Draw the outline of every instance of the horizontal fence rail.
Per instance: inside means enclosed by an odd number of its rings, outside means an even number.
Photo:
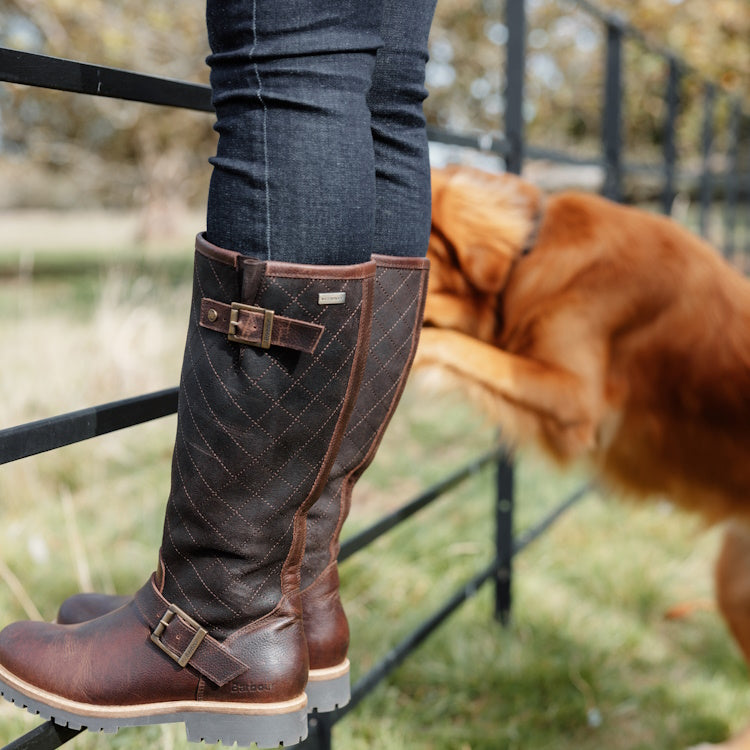
[[[142,74],[136,72],[52,57],[0,47],[0,79],[8,82],[50,89],[208,112],[213,112],[210,86]]]
[[[726,211],[725,254],[737,248],[736,232],[740,224],[736,219],[738,203],[750,195],[750,175],[739,173],[739,130],[745,115],[738,100],[733,101],[729,129],[729,171],[722,175],[713,174],[709,159],[716,137],[713,124],[718,88],[711,82],[705,82],[704,127],[702,137],[703,168],[697,171],[678,166],[674,136],[679,107],[679,80],[693,69],[670,52],[648,42],[639,31],[612,14],[593,12],[594,6],[584,0],[574,0],[576,4],[599,19],[607,31],[602,155],[581,156],[525,142],[523,135],[523,85],[522,74],[525,48],[522,42],[526,26],[523,0],[507,0],[509,30],[506,135],[458,133],[444,128],[428,127],[428,137],[434,142],[494,154],[506,160],[508,171],[519,172],[526,158],[576,166],[595,166],[603,169],[605,174],[603,193],[614,200],[621,199],[623,175],[628,174],[649,174],[663,179],[661,204],[665,213],[671,213],[677,180],[684,179],[697,182],[700,198],[699,228],[704,237],[708,232],[708,214],[714,191],[719,183],[726,186],[728,206]],[[96,96],[108,97],[204,112],[213,112],[210,86],[0,47],[0,81]],[[664,158],[662,163],[636,163],[625,159],[622,135],[623,61],[622,42],[627,35],[665,59],[669,66],[668,84],[665,90]],[[748,231],[744,248],[750,252],[750,235]]]
[[[339,555],[339,562],[345,560],[383,535],[431,503],[446,492],[464,481],[484,468],[488,463],[500,461],[503,457],[499,450],[493,450],[476,459],[424,492],[408,503],[342,543]]]
[[[346,706],[329,713],[310,716],[308,739],[299,746],[307,750],[328,750],[331,746],[331,728],[349,713],[390,674],[436,629],[463,604],[475,596],[484,584],[496,578],[499,571],[510,565],[511,560],[538,538],[566,512],[591,492],[593,485],[585,485],[564,500],[548,514],[507,547],[499,548],[497,557],[458,588],[452,596],[408,635],[386,653],[376,665],[354,684],[350,701]],[[495,461],[498,472],[512,475],[512,465],[508,454],[499,449],[468,465],[423,494],[435,500],[456,483],[466,479],[488,462]],[[415,500],[403,507],[414,507]]]
[[[80,734],[86,730],[80,729],[72,729],[58,725],[50,721],[37,727],[4,747],[3,750],[54,750]]]
[[[6,463],[79,442],[175,413],[177,409],[177,387],[97,406],[13,427],[0,430],[0,464]]]
[[[504,22],[508,29],[504,123],[503,134],[461,133],[430,127],[427,134],[433,142],[480,151],[503,159],[507,170],[519,174],[528,158],[575,166],[594,166],[604,173],[603,194],[616,199],[622,196],[624,175],[636,173],[654,175],[662,180],[661,210],[671,213],[679,180],[690,179],[699,186],[701,231],[708,232],[708,211],[719,185],[726,190],[725,253],[737,247],[737,230],[744,225],[737,207],[750,196],[749,175],[740,173],[741,128],[746,116],[739,101],[735,101],[729,124],[728,170],[720,174],[713,172],[710,159],[717,140],[713,118],[719,91],[711,81],[704,81],[704,124],[701,143],[702,165],[699,170],[687,170],[678,163],[675,134],[680,112],[680,84],[686,75],[699,75],[687,63],[652,42],[616,15],[603,12],[588,0],[573,0],[574,4],[599,21],[605,32],[605,73],[600,154],[584,156],[526,143],[523,118],[527,20],[525,0],[506,0]],[[391,650],[353,686],[351,703],[335,712],[310,717],[310,736],[303,745],[310,750],[328,750],[331,746],[333,725],[352,710],[446,619],[488,582],[494,580],[496,615],[501,622],[509,621],[512,559],[553,525],[563,514],[591,492],[594,486],[585,485],[570,495],[538,523],[519,536],[513,535],[513,466],[504,452],[494,448],[428,489],[404,505],[343,542],[339,559],[343,562],[480,471],[494,465],[497,472],[495,505],[496,529],[496,556],[459,587],[452,596]],[[0,47],[0,81],[85,95],[106,97],[212,113],[211,89],[205,85]],[[0,463],[6,463],[172,414],[177,408],[177,388],[173,388],[0,430]],[[623,106],[625,62],[622,43],[631,39],[663,58],[669,66],[664,96],[665,106],[663,161],[651,165],[626,160],[623,138]],[[47,722],[6,746],[5,750],[53,750],[82,732]],[[750,253],[750,234],[748,230],[744,249]]]

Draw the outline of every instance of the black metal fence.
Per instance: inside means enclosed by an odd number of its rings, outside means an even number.
[[[601,25],[604,37],[604,79],[601,105],[599,155],[584,158],[570,150],[557,150],[526,141],[524,113],[528,18],[525,0],[506,0],[504,22],[508,30],[505,58],[506,87],[502,136],[472,135],[429,129],[432,140],[497,155],[504,160],[507,172],[520,173],[526,161],[537,160],[575,166],[600,168],[603,173],[601,191],[604,196],[618,201],[624,198],[626,177],[645,176],[660,183],[659,200],[662,213],[671,214],[680,183],[693,186],[698,198],[698,230],[708,238],[711,211],[718,197],[722,198],[721,241],[717,243],[728,257],[739,251],[750,255],[750,226],[747,209],[750,199],[750,113],[745,110],[748,103],[724,90],[719,84],[706,78],[671,51],[654,44],[639,31],[616,15],[604,12],[587,0],[569,0],[570,5],[581,10]],[[627,144],[624,137],[626,81],[626,47],[629,43],[659,58],[665,67],[665,82],[662,94],[664,118],[661,128],[661,160],[654,162],[640,162],[627,159]],[[683,113],[684,93],[687,82],[701,90],[703,114],[699,153],[685,165],[679,163],[677,142],[678,124]],[[717,115],[720,105],[730,110],[722,129],[717,126]],[[724,143],[724,154],[718,153]]]
[[[662,177],[661,204],[666,214],[671,211],[680,170],[675,143],[681,77],[697,74],[669,52],[651,48],[664,57],[669,69],[665,98],[663,163],[656,165],[631,164],[623,158],[623,43],[626,38],[650,47],[637,30],[582,0],[574,2],[601,22],[606,32],[606,76],[601,123],[601,157],[586,160],[525,143],[523,114],[527,16],[524,0],[506,0],[504,22],[507,27],[504,138],[476,136],[429,129],[433,141],[472,148],[503,157],[507,170],[520,174],[526,157],[563,163],[600,166],[605,171],[602,192],[615,200],[622,197],[624,176],[630,171],[649,171]],[[453,612],[488,582],[494,582],[496,617],[506,623],[511,613],[512,558],[553,524],[559,516],[589,492],[589,486],[581,487],[525,534],[517,538],[513,532],[513,466],[502,449],[494,448],[344,543],[340,558],[342,562],[483,468],[495,467],[494,513],[496,525],[495,556],[383,658],[353,686],[351,703],[335,712],[310,716],[307,749],[323,750],[332,746],[332,729]],[[110,97],[207,112],[212,112],[209,87],[9,49],[0,48],[0,81],[89,95]],[[0,430],[0,465],[174,413],[178,399],[175,388]],[[740,172],[741,126],[745,118],[740,101],[733,101],[729,126],[727,169],[721,176],[713,173],[709,159],[715,140],[713,113],[718,96],[724,96],[715,84],[705,81],[705,117],[703,135],[703,168],[697,177],[700,188],[700,227],[705,233],[712,199],[718,183],[723,183],[725,253],[734,251],[744,225],[746,250],[750,250],[750,235],[740,218],[739,207],[747,203],[750,192],[748,177]],[[52,750],[84,730],[73,730],[47,722],[6,746],[4,750]]]

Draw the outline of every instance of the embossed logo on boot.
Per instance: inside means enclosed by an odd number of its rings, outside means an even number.
[[[344,304],[346,299],[346,292],[329,292],[327,293],[319,293],[318,298],[318,305],[329,305]]]
[[[233,684],[231,687],[231,693],[247,693],[270,692],[273,690],[273,683],[254,683],[250,684]]]

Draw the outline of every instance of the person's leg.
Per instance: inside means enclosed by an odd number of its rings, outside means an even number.
[[[306,732],[308,657],[302,622],[299,576],[305,541],[305,516],[323,489],[358,393],[368,349],[376,264],[369,260],[374,213],[374,166],[366,96],[379,40],[377,0],[343,3],[321,0],[209,0],[208,16],[220,140],[209,204],[209,240],[200,235],[196,243],[193,296],[181,376],[170,492],[157,571],[124,607],[79,625],[17,622],[0,631],[0,695],[59,723],[112,732],[122,726],[184,721],[189,740],[273,746],[297,742]]]
[[[425,68],[428,57],[428,41],[436,0],[384,0],[381,34],[383,46],[378,50],[372,86],[368,95],[368,104],[371,112],[376,174],[376,207],[373,252],[395,255],[426,255],[429,237],[431,206],[428,142],[422,104],[427,95],[425,87]]]
[[[375,218],[375,168],[367,94],[371,83],[377,48],[381,47],[380,29],[382,3],[377,0],[318,0],[301,4],[298,0],[248,0],[228,3],[223,0],[207,0],[207,26],[212,53],[209,58],[219,140],[208,198],[207,239],[216,245],[261,259],[305,263],[341,264],[364,261],[371,255]]]
[[[430,221],[429,166],[422,108],[427,38],[435,2],[398,2],[386,0],[387,12],[380,30],[386,44],[378,52],[368,103],[372,110],[372,136],[377,156],[377,208],[367,241],[377,254],[372,331],[362,386],[333,469],[320,498],[308,514],[307,544],[302,572],[304,624],[311,668],[307,690],[310,708],[329,710],[349,700],[348,627],[338,593],[337,557],[341,527],[348,513],[353,485],[371,462],[400,397],[417,344],[426,287],[428,263],[422,257],[426,251]],[[125,603],[127,599],[83,594],[66,600],[57,617],[60,622],[76,623],[97,616]],[[253,193],[244,189],[251,183],[238,178],[232,200],[250,200]],[[225,175],[216,169],[213,186],[231,183],[231,174]],[[230,216],[226,225],[216,227],[217,235],[232,225]],[[246,222],[254,232],[256,228],[248,214]],[[263,190],[254,197],[262,204]],[[358,173],[357,179],[367,180],[366,175]],[[259,222],[258,227],[276,226]]]
[[[430,230],[430,177],[427,139],[422,111],[427,42],[436,0],[385,0],[381,32],[384,45],[378,52],[368,103],[371,109],[377,175],[375,227],[372,241],[374,256],[377,266],[371,339],[363,382],[338,455],[322,495],[308,513],[306,550],[302,568],[303,620],[311,665],[307,689],[310,702],[320,710],[330,710],[349,701],[348,648],[350,630],[339,595],[337,561],[341,531],[350,509],[353,489],[360,476],[370,465],[401,396],[417,346],[427,286],[428,262],[425,258]]]

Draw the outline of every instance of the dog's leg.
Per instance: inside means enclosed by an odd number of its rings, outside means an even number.
[[[584,380],[574,373],[551,365],[515,355],[456,331],[426,327],[422,333],[416,363],[417,367],[436,366],[454,374],[462,380],[481,387],[485,393],[514,407],[533,414],[546,438],[561,456],[571,457],[592,448],[595,442],[595,412],[596,394],[588,393]]]
[[[726,529],[715,572],[717,601],[721,612],[742,652],[746,660],[750,665],[750,526],[743,523],[735,522]],[[735,736],[720,744],[702,744],[689,750],[750,750],[750,726]]]
[[[715,572],[717,601],[721,612],[742,652],[746,661],[750,666],[750,526],[735,521],[726,529],[721,550],[717,562]]]

